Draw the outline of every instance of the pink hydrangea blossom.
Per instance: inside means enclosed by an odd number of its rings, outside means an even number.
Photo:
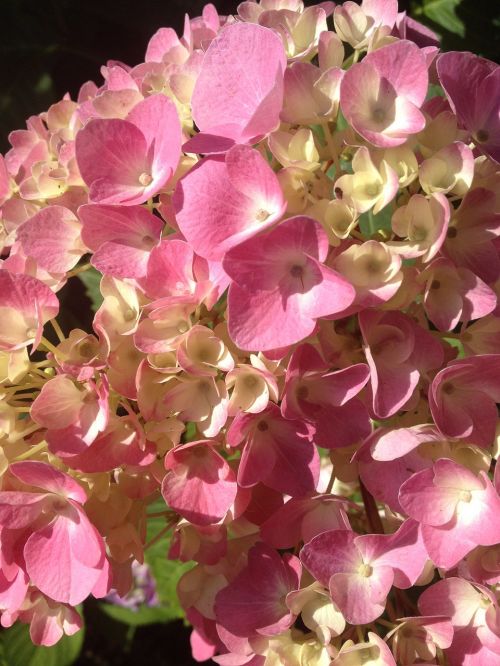
[[[376,146],[385,147],[402,145],[408,136],[419,132],[425,125],[425,118],[419,109],[425,99],[428,83],[427,65],[424,54],[411,42],[400,40],[368,54],[361,63],[355,65],[348,70],[342,79],[340,100],[343,113],[355,130],[366,140]]]
[[[360,535],[348,530],[337,530],[325,532],[315,537],[302,549],[300,557],[302,562],[319,582],[329,587],[333,601],[337,604],[348,622],[352,624],[363,624],[371,622],[381,615],[385,607],[386,598],[392,586],[403,588],[411,587],[422,571],[427,556],[419,531],[418,524],[411,520],[404,523],[394,535]]]
[[[76,158],[83,179],[90,189],[89,194],[91,201],[96,203],[132,205],[142,203],[159,191],[173,175],[180,157],[181,139],[181,130],[178,116],[174,104],[165,95],[157,94],[139,102],[130,112],[125,119],[93,119],[78,133],[76,141]]]
[[[314,439],[317,445],[329,448],[346,446],[363,439],[370,433],[371,428],[366,409],[360,400],[354,398],[369,380],[369,368],[364,364],[359,364],[340,370],[330,370],[316,349],[310,345],[301,345],[294,352],[289,361],[281,407],[282,413],[286,418],[303,419],[311,423],[315,430]]]
[[[453,641],[445,653],[451,666],[487,666],[494,663],[498,658],[499,633],[495,621],[498,612],[498,608],[495,598],[487,588],[473,584],[461,578],[451,577],[437,582],[422,593],[418,601],[419,610],[424,614],[438,614],[450,617],[454,630]]]
[[[402,507],[408,515],[422,524],[422,536],[429,556],[437,566],[449,569],[453,567],[467,554],[478,545],[493,545],[497,543],[500,530],[500,498],[484,472],[478,477],[469,470],[448,459],[437,460],[433,467],[416,473],[401,486],[399,496]]]
[[[274,550],[262,543],[258,543],[249,552],[247,565],[235,579],[226,587],[218,592],[215,602],[215,614],[218,621],[232,633],[238,636],[248,637],[254,634],[269,635],[278,634],[291,625],[294,619],[285,602],[286,594],[298,588],[301,571],[301,566],[297,557],[288,554],[282,557]]]
[[[373,398],[373,411],[376,416],[386,418],[394,414],[405,406],[411,398],[422,374],[441,365],[443,358],[443,351],[439,342],[428,332],[403,313],[365,310],[358,316],[366,347],[367,359],[371,375],[371,386]]]
[[[457,52],[453,51],[439,56],[436,64],[439,80],[446,94],[452,108],[459,122],[470,134],[479,150],[487,155],[497,162],[500,162],[500,120],[496,98],[496,93],[499,84],[500,70],[499,66],[493,62],[468,52]]]
[[[175,592],[190,625],[193,658],[227,666],[412,666],[490,666],[500,660],[500,485],[498,405],[500,401],[500,277],[498,65],[469,53],[438,54],[438,36],[398,9],[396,0],[306,4],[301,0],[247,0],[227,17],[209,3],[197,17],[185,17],[182,33],[161,26],[149,40],[141,63],[110,61],[72,97],[68,94],[9,135],[10,150],[0,160],[0,625],[25,623],[34,643],[49,646],[81,629],[83,621],[76,607],[90,596],[137,607],[137,573],[159,556],[187,564]],[[168,591],[158,577],[160,613],[171,612],[172,579]],[[151,537],[152,521],[162,525]]]
[[[219,260],[234,246],[269,228],[282,216],[285,206],[282,192],[276,176],[264,158],[255,150],[246,146],[235,146],[228,151],[225,157],[206,157],[178,183],[174,197],[177,225],[196,253],[208,259]]]
[[[49,320],[55,317],[59,310],[59,301],[51,289],[39,280],[24,274],[14,274],[7,270],[0,270],[0,349],[11,351],[25,347],[31,344],[35,350],[40,341],[43,325]]]
[[[160,220],[140,206],[96,205],[84,205],[78,209],[78,215],[83,224],[82,233],[82,238],[89,249],[93,251],[92,263],[101,273],[119,278],[140,278],[145,276],[151,250],[159,244],[163,225]]]
[[[98,596],[104,596],[100,592],[102,575],[107,568],[104,544],[102,538],[88,519],[82,507],[87,497],[81,486],[69,476],[44,463],[28,461],[12,464],[9,469],[15,479],[29,489],[4,490],[0,494],[0,523],[2,527],[1,538],[8,538],[11,530],[16,530],[18,552],[23,552],[25,571],[36,586],[54,601],[76,605],[93,592]],[[39,489],[33,493],[32,487]],[[52,566],[57,561],[57,567]]]
[[[240,348],[265,350],[288,346],[310,335],[314,330],[317,318],[339,313],[350,305],[354,299],[354,291],[350,284],[337,273],[323,264],[328,250],[327,236],[318,223],[309,218],[295,217],[287,220],[268,233],[243,242],[227,253],[223,263],[224,269],[233,280],[228,293],[228,323],[230,336]]]
[[[162,484],[162,494],[170,506],[194,524],[202,526],[216,523],[223,519],[236,497],[236,482],[234,473],[222,456],[215,451],[210,441],[192,442],[178,447],[170,452],[165,461],[167,472]]]
[[[55,205],[42,209],[19,228],[17,235],[25,254],[35,259],[40,267],[50,272],[57,273],[65,273],[74,267],[87,249],[81,236],[82,226],[72,211],[62,206]]]
[[[451,362],[435,376],[429,391],[429,404],[435,423],[443,434],[448,437],[463,438],[483,446],[489,446],[493,441],[497,419],[497,410],[495,403],[500,402],[500,377],[499,373],[500,355],[486,354]]]
[[[227,434],[227,441],[230,446],[244,445],[238,472],[238,483],[244,487],[250,487],[260,482],[280,492],[294,496],[304,495],[315,490],[319,476],[319,457],[313,439],[315,430],[302,421],[283,418],[278,407],[271,404],[259,414],[240,414],[235,417]]]
[[[286,62],[285,52],[280,39],[272,30],[258,25],[235,23],[224,28],[212,42],[205,54],[200,73],[197,79],[192,98],[193,119],[201,132],[185,149],[189,152],[217,152],[226,150],[235,143],[255,143],[277,127],[283,98],[283,79]],[[249,71],[252,77],[252,85],[248,81]]]

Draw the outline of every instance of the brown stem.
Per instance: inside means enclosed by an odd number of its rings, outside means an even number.
[[[384,534],[384,530],[374,498],[366,488],[361,480],[359,480],[361,493],[367,516],[369,526],[372,532],[376,534]]]

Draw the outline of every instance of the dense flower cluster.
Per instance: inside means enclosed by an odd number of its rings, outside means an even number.
[[[500,379],[500,177],[499,66],[469,53],[439,53],[435,35],[399,11],[396,0],[368,0],[304,7],[301,0],[242,1],[236,16],[222,17],[208,4],[199,18],[186,19],[183,37],[164,27],[150,39],[144,62],[134,67],[111,61],[101,70],[104,84],[84,83],[76,101],[66,97],[10,135],[11,149],[0,161],[2,263],[0,273],[1,486],[0,497],[0,624],[29,623],[33,642],[49,646],[82,626],[76,606],[89,596],[126,598],[143,560],[149,506],[163,496],[165,529],[173,531],[169,557],[194,564],[179,582],[178,595],[192,626],[193,656],[225,666],[376,666],[435,664],[474,666],[500,664],[500,476],[498,472]],[[95,314],[92,332],[75,329],[64,335],[57,321],[59,289],[91,265],[101,273],[102,304]],[[43,328],[50,322],[60,342]]]

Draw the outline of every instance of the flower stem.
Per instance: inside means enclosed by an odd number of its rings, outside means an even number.
[[[361,493],[367,516],[369,526],[372,532],[376,534],[384,534],[384,530],[382,522],[379,515],[377,506],[373,497],[360,479],[359,481]]]

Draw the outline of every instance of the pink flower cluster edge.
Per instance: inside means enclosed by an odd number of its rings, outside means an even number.
[[[76,101],[67,96],[10,134],[11,149],[0,160],[0,408],[0,624],[7,628],[17,621],[29,624],[33,643],[49,646],[83,625],[77,607],[88,597],[125,598],[144,559],[148,518],[161,519],[172,536],[167,558],[193,563],[178,583],[178,596],[192,627],[193,658],[226,666],[386,666],[420,664],[484,666],[500,663],[500,420],[500,173],[499,66],[469,52],[440,53],[436,35],[398,10],[396,0],[326,3],[305,8],[300,0],[242,1],[235,16],[221,16],[210,3],[196,19],[186,19],[182,38],[170,28],[159,28],[148,44],[144,62],[132,67],[112,60],[101,68],[102,84],[84,83]],[[101,301],[91,331],[60,329],[58,292],[90,267],[101,273]]]

